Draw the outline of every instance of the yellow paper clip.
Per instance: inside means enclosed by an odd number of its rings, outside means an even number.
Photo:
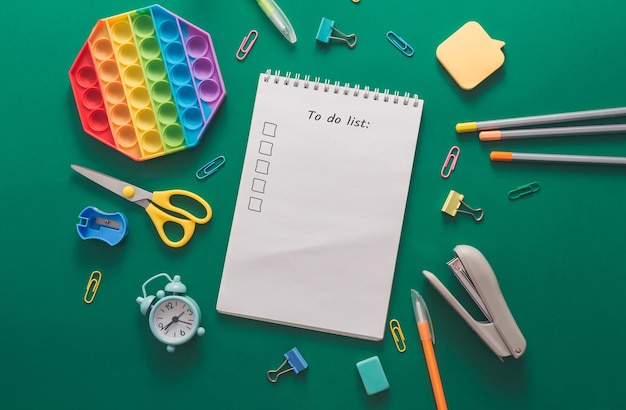
[[[395,343],[397,350],[402,353],[406,350],[405,340],[399,321],[396,319],[392,319],[389,323],[391,333]]]
[[[100,271],[93,271],[90,276],[86,287],[86,291],[84,297],[84,302],[88,304],[92,303],[94,299],[101,281],[102,275]]]
[[[458,157],[460,153],[460,148],[457,146],[453,146],[450,150],[446,158],[441,170],[441,176],[444,178],[448,178],[452,172],[455,168]]]
[[[459,212],[467,214],[472,216],[475,220],[477,222],[481,221],[484,215],[484,211],[480,208],[475,209],[466,204],[463,200],[464,199],[464,195],[457,192],[451,189],[441,210],[443,212],[451,216],[456,216],[456,213]],[[469,211],[464,210],[460,209],[461,205],[462,205],[469,209]]]
[[[246,35],[242,41],[236,54],[236,58],[240,61],[244,60],[247,55],[252,47],[255,43],[258,37],[258,32],[255,30],[251,30],[248,35]]]

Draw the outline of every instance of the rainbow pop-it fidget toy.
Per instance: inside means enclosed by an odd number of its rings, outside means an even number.
[[[142,161],[192,147],[198,144],[206,128],[225,97],[226,92],[210,36],[204,31],[157,5],[99,20],[77,57],[69,72],[71,84],[84,130],[93,137],[137,161]]]

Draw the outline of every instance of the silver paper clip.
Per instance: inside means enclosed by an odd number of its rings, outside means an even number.
[[[225,162],[225,156],[219,156],[209,162],[199,169],[198,169],[196,173],[196,177],[201,180],[211,175],[217,171]]]
[[[399,50],[405,55],[409,57],[413,56],[414,50],[405,40],[392,31],[388,31],[386,35],[387,39]]]
[[[255,43],[258,37],[258,32],[255,30],[251,30],[248,35],[245,36],[240,45],[238,51],[237,49],[236,57],[239,61],[243,61],[248,54],[250,50]]]
[[[525,352],[527,344],[506,303],[493,270],[483,254],[475,248],[467,245],[457,245],[454,249],[456,257],[447,263],[454,274],[484,314],[486,321],[480,322],[474,319],[460,303],[434,274],[424,269],[423,274],[435,288],[500,359],[511,356],[517,359]]]
[[[457,146],[453,146],[450,150],[446,158],[441,170],[441,176],[444,178],[448,178],[452,172],[455,168],[457,160],[460,154],[460,148]]]

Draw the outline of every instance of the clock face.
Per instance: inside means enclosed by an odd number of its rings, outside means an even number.
[[[198,310],[194,302],[188,298],[179,296],[167,296],[156,303],[153,307],[150,314],[151,318],[151,329],[154,335],[163,342],[173,345],[176,345],[184,343],[194,336],[199,326],[200,319]]]

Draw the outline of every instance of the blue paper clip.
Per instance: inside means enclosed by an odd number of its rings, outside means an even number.
[[[355,34],[348,35],[343,33],[334,27],[334,21],[323,17],[320,24],[316,37],[318,41],[328,44],[331,39],[345,42],[350,48],[354,48],[357,42],[357,38]],[[338,33],[342,36],[338,37],[332,35],[334,31]]]
[[[116,245],[124,239],[127,234],[127,219],[123,213],[108,213],[101,211],[93,206],[89,206],[81,211],[79,215],[79,223],[76,225],[78,233],[82,240],[93,239],[101,240],[112,246]]]
[[[279,377],[284,374],[288,372],[292,371],[297,374],[304,370],[308,368],[308,365],[296,347],[295,347],[284,354],[285,360],[277,369],[268,371],[267,374],[268,380],[273,383],[276,383]],[[288,363],[291,367],[284,370],[280,370],[287,365]]]
[[[408,57],[411,57],[414,53],[414,49],[402,38],[392,31],[388,31],[386,35],[387,39],[399,50]]]
[[[196,173],[196,177],[201,180],[211,175],[217,171],[225,162],[225,156],[219,156],[209,162],[199,169],[198,169]]]

